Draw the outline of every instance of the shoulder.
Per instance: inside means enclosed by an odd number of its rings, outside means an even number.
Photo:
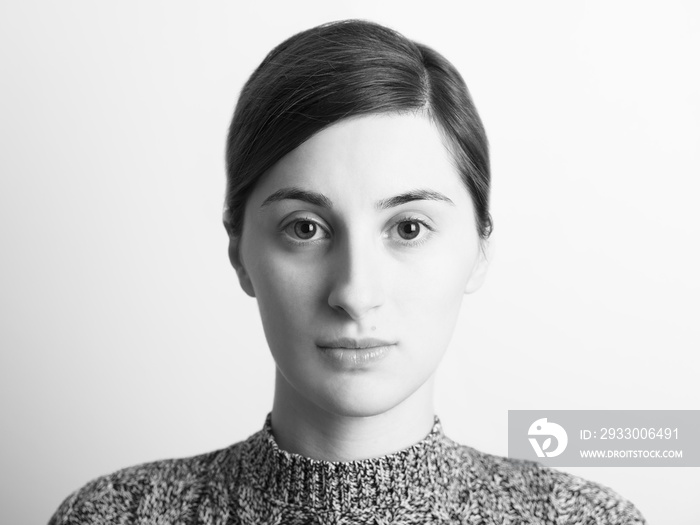
[[[553,469],[548,469],[550,473],[553,489],[552,493],[553,499],[558,515],[565,519],[565,523],[592,523],[628,525],[645,525],[645,521],[638,509],[629,501],[607,486],[584,479],[580,477]]]
[[[204,495],[212,496],[211,484],[225,486],[227,477],[235,475],[235,461],[239,448],[237,444],[224,449],[185,458],[155,461],[128,467],[92,480],[66,497],[49,521],[49,525],[80,525],[129,522],[153,516],[171,518],[165,522],[177,522],[199,505]]]
[[[589,525],[644,525],[646,522],[634,505],[611,489],[603,485],[530,461],[507,458],[484,453],[465,446],[461,446],[463,453],[469,458],[470,468],[480,490],[478,492],[483,500],[482,504],[496,505],[500,508],[510,507],[515,512],[536,516],[547,516],[562,524],[585,523]]]

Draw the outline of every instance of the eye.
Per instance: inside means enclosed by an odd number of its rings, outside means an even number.
[[[295,235],[301,239],[308,240],[314,237],[319,227],[314,223],[310,221],[298,221],[293,224],[294,230]]]
[[[428,240],[435,229],[424,220],[416,217],[404,217],[394,223],[386,235],[393,238],[399,243],[408,246],[417,246]]]
[[[418,221],[410,220],[405,220],[398,223],[397,228],[398,232],[402,239],[408,240],[412,240],[419,236],[421,231],[421,225]]]
[[[329,237],[327,230],[315,220],[308,218],[298,218],[291,221],[284,226],[282,231],[290,242],[300,244],[313,243]]]

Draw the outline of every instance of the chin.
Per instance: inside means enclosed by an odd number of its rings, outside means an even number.
[[[403,385],[400,387],[384,382],[383,388],[379,388],[375,385],[346,384],[342,385],[335,384],[329,385],[314,395],[314,402],[326,411],[340,416],[351,417],[369,417],[386,413],[410,397],[412,390]]]
[[[334,400],[329,400],[330,402],[324,403],[323,409],[338,416],[349,417],[370,417],[379,415],[385,413],[394,407],[390,404],[381,403],[374,400],[366,402],[360,401],[348,402],[348,400],[344,400],[337,402]]]

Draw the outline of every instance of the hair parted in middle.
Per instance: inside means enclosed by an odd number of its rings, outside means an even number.
[[[253,73],[242,89],[229,130],[226,154],[227,185],[224,210],[224,223],[230,236],[241,236],[246,201],[260,178],[282,157],[331,124],[350,117],[373,114],[422,112],[435,123],[442,134],[457,170],[471,196],[479,235],[485,240],[493,228],[489,210],[490,172],[487,140],[484,128],[464,81],[454,66],[433,49],[408,39],[396,31],[375,23],[361,20],[346,20],[321,25],[296,34],[273,49]]]

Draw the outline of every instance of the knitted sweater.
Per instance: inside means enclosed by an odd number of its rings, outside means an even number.
[[[315,460],[281,450],[271,433],[271,412],[266,418],[263,428],[245,440],[221,450],[188,458],[157,461],[127,468],[93,480],[67,497],[50,520],[49,525],[128,524],[237,525],[426,524],[628,525],[646,523],[637,509],[610,489],[535,463],[492,456],[459,444],[446,437],[437,416],[431,432],[421,441],[400,451],[380,457],[350,462],[331,462]]]

